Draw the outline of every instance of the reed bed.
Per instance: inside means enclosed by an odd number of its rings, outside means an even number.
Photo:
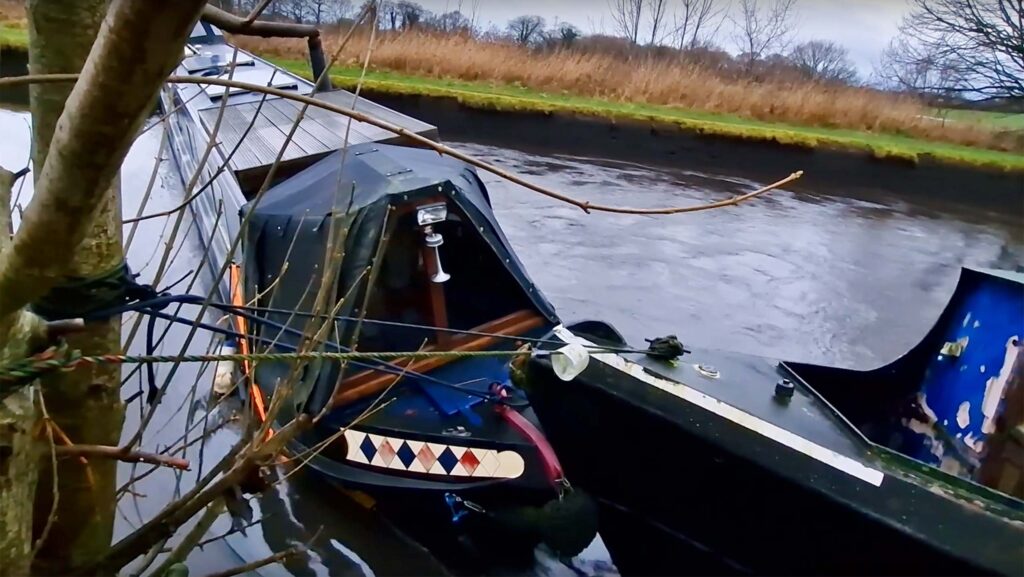
[[[899,135],[997,150],[1012,150],[1016,147],[991,129],[971,123],[941,123],[930,117],[931,109],[913,98],[868,89],[788,80],[755,81],[716,72],[697,64],[642,55],[630,56],[563,49],[539,51],[505,43],[484,41],[465,36],[418,32],[379,35],[372,54],[371,68],[421,77],[483,82],[519,86],[550,93],[597,98],[615,102],[662,105],[771,122],[781,122],[805,126]],[[299,60],[306,59],[305,41],[284,39],[235,38],[241,47],[261,54]],[[342,51],[340,66],[356,66],[367,43],[365,38],[356,38]],[[336,44],[337,34],[326,34],[326,48]]]

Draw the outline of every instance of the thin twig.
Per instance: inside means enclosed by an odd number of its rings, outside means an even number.
[[[303,545],[297,545],[286,550],[269,556],[225,571],[209,574],[205,577],[232,577],[251,572],[268,565],[280,562],[288,558],[305,552],[307,548]]]
[[[185,459],[140,451],[126,451],[119,447],[98,445],[88,445],[76,444],[68,446],[60,446],[56,448],[56,453],[64,457],[71,456],[80,457],[112,459],[125,462],[138,462],[157,465],[182,470],[188,470],[190,466],[189,461]]]
[[[57,449],[54,437],[53,428],[55,425],[47,410],[44,398],[41,390],[37,390],[40,408],[43,415],[43,421],[46,428],[50,447],[50,451],[52,472],[52,500],[50,512],[43,530],[33,547],[30,557],[33,560],[45,542],[56,520],[59,500],[59,488],[57,454]]]

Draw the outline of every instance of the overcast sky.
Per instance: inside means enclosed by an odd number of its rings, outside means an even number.
[[[845,46],[863,75],[868,75],[885,47],[894,34],[901,18],[907,9],[907,0],[797,0],[797,40],[820,39],[831,39]],[[510,18],[523,14],[535,14],[544,17],[550,26],[557,20],[571,22],[588,33],[600,32],[613,33],[614,29],[607,0],[461,0],[419,0],[422,5],[435,13],[460,8],[468,16],[472,11],[473,4],[477,4],[477,25],[487,29],[492,24],[502,29]],[[728,50],[735,51],[728,22],[721,30],[717,43]],[[680,0],[668,0],[671,11]]]

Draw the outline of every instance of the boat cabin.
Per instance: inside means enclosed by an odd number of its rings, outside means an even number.
[[[925,338],[903,357],[883,367],[868,372],[798,363],[784,364],[815,391],[874,444],[1019,499],[1024,499],[1024,300],[1024,273],[964,269],[959,284],[947,307]]]
[[[431,151],[379,144],[366,144],[333,154],[267,192],[263,199],[242,209],[248,217],[245,260],[246,298],[256,300],[268,322],[253,329],[260,341],[295,347],[309,324],[321,286],[328,287],[335,297],[326,307],[335,315],[327,347],[368,351],[475,351],[516,345],[513,337],[541,333],[558,322],[552,307],[536,289],[495,220],[485,188],[471,166]],[[332,393],[337,406],[346,406],[376,395],[397,380],[396,369],[407,368],[411,380],[449,364],[466,366],[465,374],[477,376],[487,359],[469,359],[453,364],[444,359],[398,362],[388,367],[358,362],[344,369],[335,363],[303,378],[310,408],[323,407]],[[478,395],[454,400],[448,393],[435,409],[452,415],[479,400]],[[255,374],[263,387],[288,367],[262,364]],[[493,382],[477,378],[481,393]],[[458,374],[447,377],[458,383]],[[505,380],[496,374],[494,383]]]

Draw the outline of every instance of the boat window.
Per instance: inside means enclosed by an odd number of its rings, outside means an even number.
[[[441,235],[443,243],[438,250],[443,271],[451,276],[443,284],[431,281],[436,272],[434,249],[425,244],[425,228],[417,223],[415,210],[400,217],[387,245],[367,309],[367,318],[428,327],[446,327],[458,330],[470,330],[517,311],[534,308],[523,288],[465,215],[448,203],[449,213],[447,220],[430,226],[432,231]],[[360,332],[359,349],[369,351],[416,350],[425,343],[436,344],[450,334],[431,330],[365,323]]]

